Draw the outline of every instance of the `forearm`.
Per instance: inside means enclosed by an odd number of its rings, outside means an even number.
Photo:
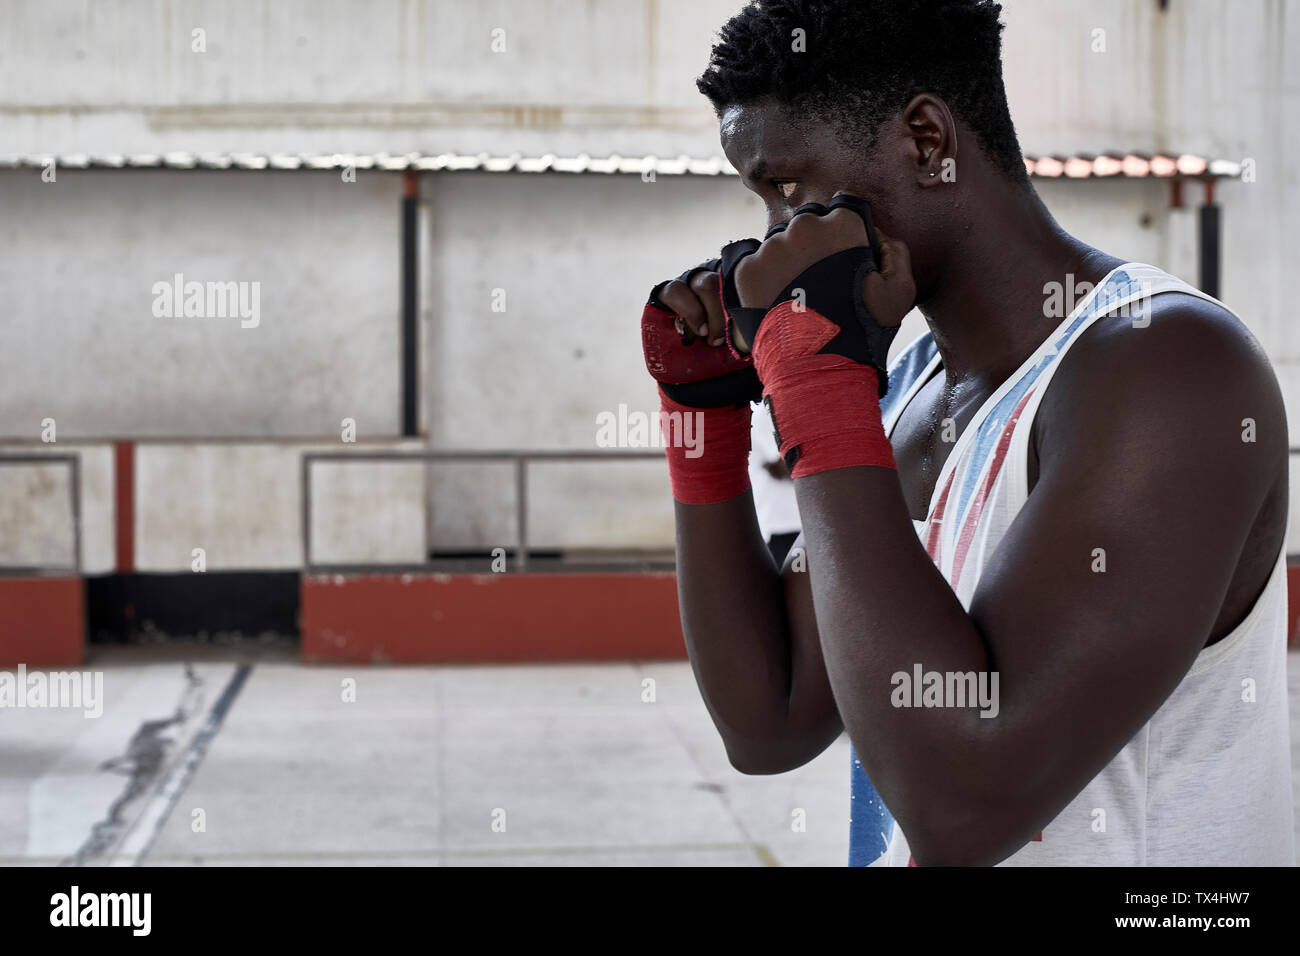
[[[847,729],[867,773],[908,834],[916,858],[923,862],[994,862],[1033,836],[1039,809],[1032,797],[1040,792],[1029,757],[1035,750],[1034,729],[1020,721],[1006,698],[1006,681],[1000,681],[997,717],[981,718],[979,706],[895,707],[895,673],[913,677],[915,668],[944,675],[987,672],[995,665],[978,630],[918,540],[904,503],[896,472],[884,467],[856,467],[830,470],[795,480],[804,525],[813,597],[827,673]],[[1007,746],[1019,733],[1020,747]]]
[[[806,591],[785,582],[759,532],[749,491],[726,502],[706,505],[676,504],[679,599],[683,629],[692,666],[703,697],[735,767],[749,773],[776,773],[802,765],[827,747],[843,729],[829,694],[820,647],[811,617]]]

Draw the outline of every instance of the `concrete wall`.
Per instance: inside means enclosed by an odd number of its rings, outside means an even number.
[[[5,44],[7,104],[3,142],[14,151],[148,150],[431,151],[568,153],[659,150],[691,153],[716,144],[714,122],[691,82],[707,58],[711,31],[739,6],[734,0],[262,0],[159,0],[109,5],[57,0],[15,0],[0,7],[0,38]],[[193,51],[195,28],[205,30],[206,51]],[[504,30],[504,51],[493,52],[494,30]]]
[[[353,185],[328,172],[81,171],[64,168],[50,185],[34,169],[0,170],[0,238],[0,287],[6,288],[6,359],[0,386],[0,438],[8,451],[77,450],[83,457],[84,558],[89,571],[112,568],[110,438],[177,439],[140,447],[137,561],[144,570],[188,569],[192,547],[205,547],[209,567],[292,567],[301,562],[297,459],[302,448],[339,448],[339,420],[354,417],[365,448],[398,447],[398,176],[362,171]],[[145,2],[117,5],[18,0],[0,6],[0,144],[11,153],[218,151],[717,154],[716,124],[691,82],[706,60],[711,32],[739,5],[737,0],[499,0],[495,2]],[[455,173],[422,178],[422,422],[431,448],[594,449],[598,413],[654,410],[654,391],[641,366],[636,324],[647,287],[730,239],[760,229],[762,211],[736,179]],[[1065,2],[1007,2],[1006,72],[1014,119],[1029,153],[1168,150],[1255,161],[1259,179],[1219,185],[1225,220],[1223,296],[1260,338],[1275,363],[1292,415],[1300,414],[1300,348],[1284,286],[1299,252],[1300,191],[1287,157],[1300,148],[1295,53],[1300,47],[1300,2],[1206,0]],[[425,547],[512,546],[514,479],[503,466],[322,466],[314,534],[317,560],[415,560]],[[672,530],[663,464],[537,466],[529,518],[538,546],[670,545]],[[1066,228],[1112,253],[1153,263],[1195,281],[1195,188],[1185,210],[1171,210],[1166,183],[1042,182],[1038,189]],[[69,530],[59,468],[0,469],[0,564],[65,561]],[[180,272],[190,279],[261,282],[261,323],[245,330],[236,319],[160,319],[151,314],[152,285]],[[42,419],[56,419],[59,443],[40,444]],[[505,29],[506,52],[492,53],[492,29]],[[191,51],[193,28],[206,30],[206,52]],[[505,291],[505,311],[492,311],[496,289]],[[898,344],[920,329],[914,316]]]
[[[399,388],[394,362],[399,353],[397,208],[400,183],[393,175],[361,175],[354,184],[328,172],[128,171],[64,169],[48,184],[33,170],[0,170],[0,206],[12,227],[0,233],[0,284],[7,292],[5,327],[12,340],[0,391],[0,437],[37,439],[46,418],[54,418],[60,440],[114,437],[236,437],[337,435],[343,417],[355,418],[359,435],[394,434],[398,428]],[[155,283],[173,284],[178,272],[187,281],[245,283],[250,296],[257,283],[257,319],[233,311],[201,317],[160,317],[154,313]]]
[[[738,0],[287,0],[147,0],[111,5],[68,0],[12,0],[0,7],[5,99],[0,128],[7,151],[315,150],[606,153],[706,153],[716,150],[716,128],[692,81],[706,62],[713,31],[743,4]],[[1006,75],[1014,113],[1027,149],[1045,151],[1098,149],[1104,146],[1254,154],[1285,114],[1283,97],[1294,97],[1294,66],[1284,55],[1299,29],[1294,0],[1173,0],[1163,12],[1156,0],[1004,0]],[[493,53],[493,30],[504,30],[505,50]],[[193,30],[205,30],[206,50],[194,51]],[[1094,30],[1105,30],[1105,52],[1094,52]]]

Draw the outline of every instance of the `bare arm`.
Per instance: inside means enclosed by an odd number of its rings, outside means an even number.
[[[809,577],[795,551],[779,574],[758,529],[751,494],[746,493],[730,501],[711,505],[676,504],[679,597],[688,652],[700,690],[735,767],[746,773],[780,773],[800,766],[824,751],[844,729],[827,678],[815,621]]]
[[[676,504],[677,570],[682,623],[690,660],[703,697],[735,768],[748,773],[778,773],[798,767],[822,752],[844,729],[829,688],[816,627],[805,561],[788,562],[784,574],[777,569],[758,529],[751,492],[747,491],[729,500],[711,504]],[[678,328],[688,342],[696,335],[720,347],[725,327],[714,273],[695,273],[689,283],[669,282],[661,292],[662,301],[679,317]]]
[[[1055,817],[1165,701],[1209,638],[1240,555],[1266,493],[1286,464],[1285,418],[1275,381],[1265,361],[1213,306],[1199,305],[1160,313],[1148,329],[1089,330],[1051,387],[1070,399],[1059,403],[1043,440],[1038,483],[982,576],[968,615],[916,539],[894,471],[866,467],[831,470],[795,480],[808,543],[813,592],[828,672],[844,721],[868,774],[907,834],[914,856],[922,864],[990,864],[1006,858]],[[894,708],[891,675],[920,663],[927,672],[998,671],[1001,710],[995,720],[963,708]],[[1107,572],[1094,574],[1091,557],[1099,546],[1107,551]],[[1242,442],[1241,421],[1255,419],[1260,440]]]

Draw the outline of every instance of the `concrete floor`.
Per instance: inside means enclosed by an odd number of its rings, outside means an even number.
[[[747,777],[731,770],[686,663],[464,667],[307,667],[297,663],[292,645],[272,644],[96,648],[86,668],[104,671],[104,712],[97,720],[60,709],[0,710],[0,864],[171,865],[844,865],[847,857],[848,738],[799,771],[774,777]],[[1300,656],[1290,656],[1294,768],[1300,768]],[[804,810],[806,831],[791,827],[796,810]],[[646,680],[654,680],[654,702],[642,702]]]

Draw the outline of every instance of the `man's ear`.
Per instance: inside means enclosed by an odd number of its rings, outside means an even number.
[[[903,110],[902,118],[909,135],[907,158],[918,185],[927,188],[953,181],[955,176],[957,145],[956,126],[946,103],[934,94],[924,93],[915,96]]]

